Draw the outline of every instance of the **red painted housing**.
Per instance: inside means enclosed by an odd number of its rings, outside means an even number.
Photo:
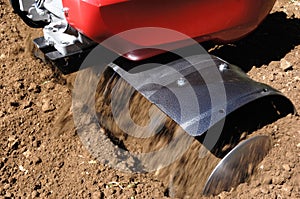
[[[238,39],[244,36],[256,28],[271,10],[276,0],[189,0],[187,1],[179,0],[87,0],[63,0],[63,5],[66,11],[66,17],[70,25],[91,39],[99,43],[108,37],[130,29],[145,27],[158,27],[170,29],[180,32],[200,42],[210,40],[230,41]],[[137,45],[150,47],[169,43],[177,42],[176,38],[168,38],[158,41],[144,40],[127,41]],[[143,59],[150,56],[142,53],[134,59]]]

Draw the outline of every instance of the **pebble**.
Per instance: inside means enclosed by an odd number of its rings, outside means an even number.
[[[226,198],[226,194],[223,192],[221,192],[218,196],[219,199],[222,199]]]
[[[21,164],[19,167],[20,172],[21,171],[25,171],[25,169]]]
[[[6,58],[6,55],[5,54],[1,54],[0,57],[1,61],[2,60]]]
[[[42,142],[38,140],[34,140],[32,144],[32,146],[38,148],[36,147],[40,147],[41,143]]]
[[[292,177],[294,178],[291,178],[291,181],[290,181],[292,185],[294,185],[296,187],[300,187],[300,173],[296,174]]]
[[[272,179],[272,183],[276,185],[280,185],[284,184],[285,181],[283,177],[273,177]]]
[[[29,88],[28,86],[28,91],[34,91],[32,90],[36,89],[37,85],[34,83],[30,83]]]
[[[13,194],[11,193],[6,193],[4,198],[12,198],[13,196]]]
[[[21,82],[15,82],[14,84],[14,88],[23,89],[24,88],[24,84]]]
[[[103,194],[102,192],[98,191],[96,193],[95,191],[92,195],[92,199],[98,199],[102,198]]]
[[[277,61],[272,61],[269,63],[269,67],[276,68],[278,68],[279,62]]]
[[[39,193],[35,190],[31,193],[31,197],[33,198],[38,197]]]
[[[36,156],[34,156],[33,159],[34,164],[36,164],[36,165],[42,162],[41,158]]]
[[[6,190],[10,188],[10,184],[5,184],[3,188]]]
[[[56,84],[53,82],[50,81],[45,84],[45,88],[48,90],[52,90],[55,89]]]
[[[296,82],[300,81],[300,77],[299,76],[295,76],[297,77],[294,77],[294,79]]]
[[[281,176],[285,179],[290,179],[291,177],[291,173],[288,171],[284,171],[282,175]]]
[[[112,195],[113,190],[109,188],[105,188],[107,189],[104,189],[104,193],[105,197],[108,197]]]
[[[264,178],[263,183],[264,184],[269,185],[267,184],[272,184],[272,177],[269,176],[269,177]]]
[[[16,136],[12,135],[13,136],[9,136],[8,141],[11,142],[15,141],[17,138]]]
[[[300,148],[300,143],[298,143],[297,146],[297,148]]]
[[[269,190],[263,187],[263,188],[260,189],[261,192],[265,194],[268,194],[269,192]]]
[[[266,165],[262,165],[264,166],[262,167],[264,171],[270,171],[271,167],[271,165],[269,164],[264,164]]]
[[[286,185],[286,184],[282,186],[282,190],[283,190],[289,193],[293,190],[293,187],[289,185]]]
[[[258,180],[253,180],[251,183],[252,187],[259,187],[261,184],[262,183]]]
[[[27,150],[22,153],[27,159],[31,154],[32,153],[28,150]]]
[[[292,70],[293,68],[292,64],[288,61],[284,59],[282,59],[280,64],[280,68],[284,71],[287,72],[288,70]]]
[[[290,171],[291,169],[289,165],[287,164],[283,164],[282,166],[285,171]]]
[[[43,112],[49,112],[55,110],[56,107],[54,105],[51,101],[52,100],[47,99],[45,100],[43,100],[42,109]]]
[[[25,109],[29,108],[33,105],[32,101],[25,101],[23,104],[23,108]]]

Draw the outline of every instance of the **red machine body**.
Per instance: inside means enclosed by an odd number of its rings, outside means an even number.
[[[114,35],[127,30],[144,27],[157,27],[170,29],[184,34],[200,42],[210,40],[216,40],[226,42],[238,39],[244,36],[256,28],[271,10],[276,0],[191,0],[187,1],[177,0],[90,0],[63,0],[63,4],[67,20],[70,25],[91,39],[99,43],[109,36]],[[170,37],[159,40],[131,39],[123,38],[134,45],[151,47],[175,42],[179,39]],[[151,56],[146,53],[141,53],[134,59],[139,60]]]

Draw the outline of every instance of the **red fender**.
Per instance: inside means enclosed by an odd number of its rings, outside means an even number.
[[[187,1],[177,0],[90,0],[63,0],[63,4],[67,20],[70,25],[88,37],[97,42],[100,43],[106,38],[117,33],[136,28],[145,27],[158,27],[170,29],[180,32],[200,42],[210,40],[218,40],[226,42],[238,39],[246,35],[255,29],[267,15],[272,8],[276,0],[191,0]],[[140,40],[128,41],[140,46],[154,46],[178,41],[174,38],[169,38],[164,40],[154,41],[144,39]],[[143,59],[147,55],[140,55],[139,59]]]

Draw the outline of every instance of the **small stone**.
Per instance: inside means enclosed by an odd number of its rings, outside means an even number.
[[[28,88],[28,91],[30,91],[36,88],[36,84],[31,82]]]
[[[32,144],[32,146],[37,148],[40,147],[41,143],[42,142],[38,140],[34,140]]]
[[[102,192],[98,191],[96,193],[95,191],[92,195],[92,199],[98,199],[102,198],[103,195]]]
[[[290,171],[291,169],[289,165],[287,164],[283,164],[282,166],[285,171]]]
[[[21,165],[20,164],[19,169],[20,171],[25,172],[27,170]]]
[[[278,176],[282,173],[279,171],[280,170],[276,171],[274,175],[277,176]]]
[[[296,174],[292,177],[294,178],[291,178],[290,182],[293,186],[298,187],[300,187],[300,173]]]
[[[28,150],[27,150],[22,153],[27,159],[31,154],[32,153]]]
[[[45,88],[48,90],[52,90],[55,89],[56,84],[53,82],[50,81],[45,84]]]
[[[221,192],[218,196],[219,199],[223,199],[226,198],[226,193],[225,192]]]
[[[15,136],[9,136],[8,140],[9,142],[13,142],[18,138]]]
[[[300,148],[300,143],[298,143],[297,146],[297,148]]]
[[[269,192],[269,190],[263,187],[263,188],[260,189],[261,192],[265,194],[268,194]]]
[[[263,184],[266,184],[267,185],[272,183],[272,178],[270,176],[263,179]]]
[[[298,82],[300,81],[300,77],[299,76],[295,76],[297,77],[294,77],[294,79],[297,83]]]
[[[25,109],[29,108],[33,105],[32,101],[25,101],[23,104],[23,108]]]
[[[7,57],[6,56],[5,54],[1,54],[0,57],[1,60],[3,60]]]
[[[292,193],[291,192],[293,189],[293,187],[289,185],[287,185],[286,184],[282,186],[282,190],[283,190],[288,193]]]
[[[251,184],[253,188],[254,187],[259,187],[261,184],[262,183],[258,180],[253,180]]]
[[[4,198],[12,198],[13,196],[13,194],[11,193],[6,193]]]
[[[263,165],[263,170],[266,171],[270,171],[271,167],[271,165],[270,164],[267,164]]]
[[[269,63],[269,67],[276,68],[278,68],[279,62],[277,61],[272,61]]]
[[[42,109],[42,111],[46,113],[47,112],[49,112],[55,110],[56,107],[54,105],[51,101],[52,100],[47,99],[45,100],[43,100]]]
[[[14,88],[24,89],[22,88],[24,88],[24,84],[21,82],[15,82],[14,84]]]
[[[285,179],[290,179],[291,177],[291,173],[288,171],[284,171],[281,176]]]
[[[31,193],[31,197],[34,198],[39,196],[39,193],[35,190]]]
[[[105,197],[107,198],[111,196],[113,192],[113,190],[109,188],[104,189],[104,193],[103,191]]]
[[[10,184],[5,184],[3,188],[6,190],[10,188]]]
[[[34,164],[36,164],[36,165],[42,162],[41,158],[36,156],[34,156],[33,159]]]
[[[280,64],[280,68],[284,71],[287,72],[285,71],[292,70],[293,68],[292,64],[288,61],[284,59],[282,59]]]
[[[41,87],[38,85],[34,83],[30,83],[30,85],[28,89],[28,91],[36,93],[40,93],[41,91]]]
[[[280,185],[284,184],[285,181],[283,177],[273,177],[272,179],[272,183],[276,185]]]
[[[98,162],[94,160],[92,160],[87,162],[90,164],[96,164]]]

